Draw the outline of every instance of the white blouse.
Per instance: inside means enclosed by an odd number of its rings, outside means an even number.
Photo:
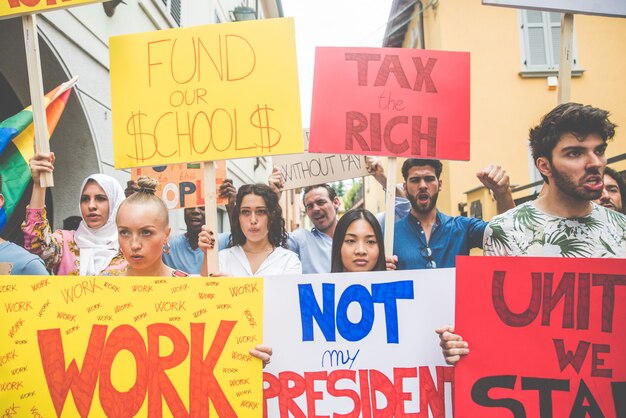
[[[249,262],[245,253],[241,246],[235,246],[219,251],[219,264],[220,272],[237,277],[263,276],[285,274],[302,274],[302,266],[300,260],[294,252],[281,247],[276,247],[273,252],[269,254],[255,273],[252,272]]]

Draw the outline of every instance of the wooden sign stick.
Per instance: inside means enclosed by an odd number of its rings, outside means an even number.
[[[387,179],[385,197],[386,208],[385,211],[384,238],[385,254],[387,257],[393,255],[394,230],[395,220],[395,202],[397,157],[388,157],[387,170]]]
[[[215,272],[219,270],[218,247],[217,214],[216,189],[216,177],[215,164],[213,161],[204,162],[204,188],[205,214],[206,224],[214,234],[213,238],[215,239],[215,250],[208,253],[207,260],[207,268],[209,273]]]
[[[46,112],[44,104],[44,98],[41,67],[36,20],[36,14],[22,16],[27,63],[33,118],[35,138],[35,152],[50,153],[49,142],[49,134],[47,125]],[[52,173],[41,173],[40,180],[41,187],[53,187],[54,183]]]
[[[566,13],[562,15],[561,21],[560,44],[560,57],[558,79],[558,104],[565,103],[570,101],[571,73],[573,61],[573,22],[574,16],[570,13]]]

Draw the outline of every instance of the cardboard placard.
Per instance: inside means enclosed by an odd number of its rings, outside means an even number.
[[[293,189],[310,185],[329,183],[335,181],[360,177],[369,175],[366,167],[365,158],[362,156],[346,154],[325,154],[307,153],[309,140],[309,129],[304,129],[304,153],[285,156],[277,156],[273,157],[273,164],[279,167],[283,171],[285,178],[284,190]]]
[[[626,17],[626,2],[611,0],[481,0],[484,5],[502,6],[518,8],[531,9],[564,13],[577,13],[618,17]]]
[[[265,341],[273,345],[275,353],[270,364],[264,371],[264,394],[268,417],[314,417],[345,416],[357,417],[388,416],[419,416],[441,418],[452,416],[453,368],[445,366],[435,329],[452,321],[454,301],[454,269],[436,270],[325,274],[319,275],[265,277]]]
[[[110,37],[112,108],[115,167],[121,168],[219,160],[302,152],[300,107],[293,19],[286,18],[219,24]]]
[[[626,259],[585,259],[506,257],[458,257],[457,261],[456,314],[456,331],[469,343],[470,353],[456,365],[455,417],[460,418],[517,416],[538,417],[602,416],[607,417],[626,417],[626,347],[624,334],[626,319]]]
[[[469,53],[395,48],[339,48],[325,47],[316,49],[311,126],[310,152],[376,155],[402,157],[469,160],[470,116],[470,64]]]
[[[0,19],[10,18],[23,15],[47,11],[51,10],[76,6],[92,3],[99,3],[106,0],[4,0],[0,2]]]
[[[261,361],[251,357],[248,351],[262,339],[262,279],[246,279],[164,278],[43,276],[3,276],[0,285],[0,305],[2,309],[2,337],[0,341],[0,405],[24,416],[161,416],[163,412],[170,416],[234,416],[261,417],[262,388]]]
[[[205,205],[204,194],[203,163],[189,163],[187,164],[178,164],[165,166],[134,168],[131,169],[131,178],[134,180],[143,175],[156,179],[159,183],[156,193],[165,203],[168,209],[203,206]],[[223,183],[226,177],[226,162],[216,162],[216,190],[219,190],[219,186]],[[217,204],[228,204],[228,198],[221,198],[217,196]]]

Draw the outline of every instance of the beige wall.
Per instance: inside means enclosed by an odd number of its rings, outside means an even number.
[[[426,48],[456,51],[469,51],[471,55],[471,157],[469,162],[450,162],[444,165],[444,184],[439,209],[450,214],[458,214],[457,203],[466,201],[465,192],[480,184],[473,174],[491,162],[502,164],[510,174],[512,184],[529,184],[531,180],[528,157],[527,137],[528,129],[557,104],[557,92],[548,90],[546,78],[520,78],[521,62],[518,10],[487,6],[482,6],[479,1],[459,0],[439,0],[436,8],[427,8],[424,15]],[[623,50],[626,37],[626,19],[575,15],[575,35],[580,67],[585,70],[583,76],[572,79],[571,100],[611,110],[613,122],[626,127],[626,55]],[[626,128],[618,128],[615,142],[608,147],[608,157],[626,152]],[[618,169],[626,169],[626,161],[612,165]]]

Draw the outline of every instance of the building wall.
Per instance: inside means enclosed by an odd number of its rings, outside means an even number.
[[[54,226],[60,227],[64,218],[77,214],[79,189],[84,177],[92,172],[102,172],[118,178],[123,186],[130,177],[127,170],[114,169],[111,117],[111,105],[108,40],[110,36],[172,28],[178,26],[161,0],[128,0],[116,7],[113,17],[107,16],[101,3],[87,5],[43,13],[38,19],[44,87],[48,91],[75,75],[81,77],[51,141],[51,148],[57,155],[56,185],[52,190],[52,200],[54,207]],[[30,103],[21,25],[21,18],[0,20],[0,44],[3,58],[13,58],[0,60],[0,69],[22,106],[15,109],[15,113]],[[233,0],[210,0],[206,1],[182,0],[181,26],[191,26],[229,20],[228,11],[241,3]],[[266,158],[251,158],[232,161],[228,166],[228,177],[233,178],[236,185],[266,180],[271,168]],[[175,212],[171,218],[174,229],[183,227],[182,214]],[[263,0],[261,3],[268,14],[276,12],[276,4],[269,0]]]
[[[448,173],[449,178],[444,178],[444,192],[449,198],[440,197],[440,208],[449,213],[458,214],[457,203],[466,201],[465,192],[479,185],[474,173],[492,162],[503,165],[510,174],[512,184],[522,185],[534,181],[527,145],[528,129],[539,122],[540,118],[557,104],[557,90],[548,90],[546,78],[523,78],[518,74],[521,69],[521,49],[518,10],[481,5],[479,1],[439,0],[434,7],[424,7],[426,48],[456,51],[469,51],[471,55],[471,158],[469,162],[451,162],[444,164],[444,173]],[[580,67],[585,70],[582,76],[572,78],[571,101],[594,105],[611,111],[613,121],[623,127],[626,123],[626,55],[622,53],[626,30],[626,19],[580,15],[575,15],[575,37]],[[608,157],[626,153],[626,132],[618,127],[616,141],[608,147]],[[612,165],[619,170],[626,168],[626,161]],[[528,190],[515,194],[516,198],[529,194]],[[405,47],[409,46],[409,30],[405,39]]]

